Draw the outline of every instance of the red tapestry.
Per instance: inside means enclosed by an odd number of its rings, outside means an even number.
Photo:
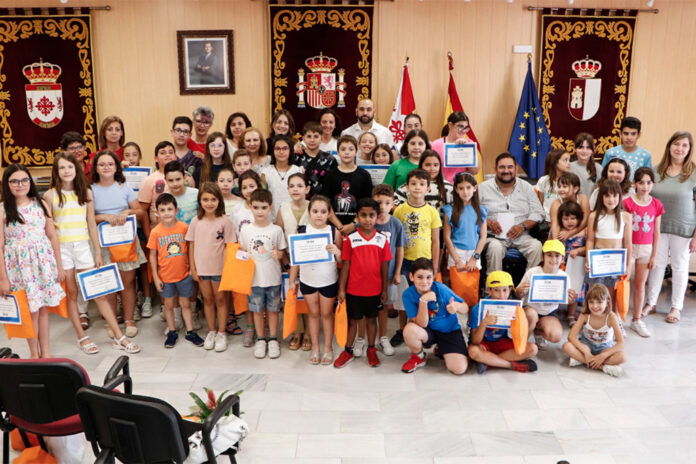
[[[587,132],[595,136],[596,154],[603,154],[607,149],[620,144],[620,122],[626,116],[632,48],[635,29],[636,11],[619,12],[613,16],[608,16],[609,11],[594,10],[594,16],[580,15],[580,10],[545,9],[542,15],[541,51],[542,49],[540,99],[546,124],[551,136],[552,147],[565,149],[572,153],[574,149],[573,140],[578,133]]]
[[[314,120],[322,108],[334,108],[344,123],[355,119],[355,107],[358,99],[370,97],[372,42],[372,23],[373,5],[348,5],[270,4],[270,13],[272,93],[271,113],[284,108],[292,113],[295,120],[295,126],[299,133],[306,121]]]
[[[90,15],[86,14],[62,15],[0,16],[0,129],[2,133],[2,167],[14,163],[22,163],[28,166],[47,166],[52,164],[62,134],[68,131],[76,131],[84,135],[87,153],[96,150],[94,79],[91,51]]]

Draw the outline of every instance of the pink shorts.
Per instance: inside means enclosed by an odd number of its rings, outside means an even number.
[[[642,263],[648,263],[652,254],[653,244],[632,244],[632,254],[631,259],[637,262]]]

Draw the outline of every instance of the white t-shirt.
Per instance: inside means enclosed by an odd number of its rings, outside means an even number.
[[[232,211],[231,218],[233,222],[235,230],[235,233],[239,236],[243,227],[250,224],[254,222],[254,218],[251,209],[246,206],[246,201],[245,201],[235,207]]]
[[[300,281],[304,284],[316,288],[320,288],[328,286],[338,281],[338,274],[335,262],[323,262],[321,263],[305,264],[299,266],[300,270],[299,275]],[[306,225],[306,234],[330,232],[332,235],[332,244],[333,242],[333,234],[331,226],[327,226],[318,230],[311,225]]]
[[[285,173],[281,173],[276,169],[275,165],[269,165],[260,170],[265,179],[269,190],[273,197],[273,211],[275,216],[281,204],[292,200],[288,192],[288,180],[291,175],[304,172],[304,168],[294,165],[290,165],[289,169]]]
[[[252,223],[243,227],[239,238],[240,248],[248,252],[253,259],[255,264],[254,276],[252,282],[252,287],[268,287],[281,285],[281,266],[279,260],[271,258],[271,253],[274,247],[278,250],[282,250],[286,249],[286,242],[282,229],[278,226],[274,224],[270,224],[264,227],[258,227]]]
[[[523,306],[528,306],[536,310],[539,316],[546,316],[548,315],[558,308],[559,305],[555,303],[529,303],[529,292],[523,299]],[[521,284],[526,282],[530,284],[532,275],[541,274],[549,274],[544,272],[541,266],[536,266],[526,271],[520,283]],[[551,275],[560,275],[564,276],[567,275],[564,271],[559,269],[559,271]]]
[[[379,144],[386,144],[392,147],[393,143],[393,136],[389,129],[373,120],[371,128],[367,132],[373,133],[377,138]],[[341,132],[341,135],[350,135],[357,139],[364,131],[357,122]]]

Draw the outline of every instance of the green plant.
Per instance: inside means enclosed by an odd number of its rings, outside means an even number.
[[[213,390],[205,387],[203,388],[207,395],[207,402],[204,402],[195,392],[189,392],[189,394],[193,399],[195,403],[191,408],[191,415],[197,417],[203,422],[221,402],[229,390],[225,390],[217,399],[213,391]],[[235,395],[241,395],[244,390],[240,390],[232,394]],[[231,411],[229,411],[224,415],[229,415]]]

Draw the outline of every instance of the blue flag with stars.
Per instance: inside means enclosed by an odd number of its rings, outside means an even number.
[[[530,178],[536,179],[544,175],[544,165],[546,156],[551,147],[550,137],[542,113],[536,87],[534,81],[530,62],[521,96],[516,118],[509,143],[508,150],[515,158],[518,163]]]

